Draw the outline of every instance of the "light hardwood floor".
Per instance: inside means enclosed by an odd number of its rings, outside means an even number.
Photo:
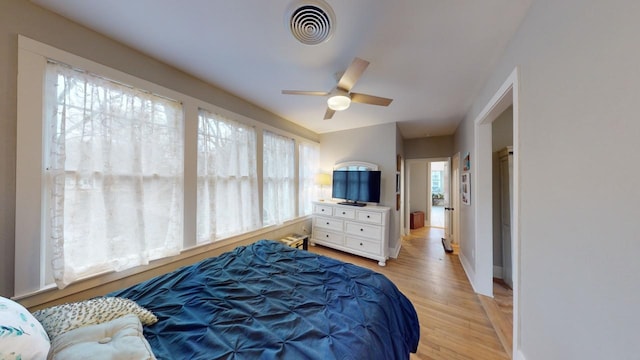
[[[456,359],[509,359],[496,333],[483,308],[479,298],[474,292],[466,276],[456,253],[445,255],[441,242],[443,229],[426,227],[418,230],[412,230],[412,234],[404,239],[398,259],[390,259],[385,267],[378,266],[377,261],[367,259],[319,246],[309,247],[310,251],[332,257],[374,270],[387,276],[412,302],[418,313],[421,331],[420,341],[417,353],[411,355],[411,359]]]
[[[479,298],[489,319],[493,325],[498,337],[503,345],[504,349],[508,354],[512,354],[513,332],[513,298],[512,291],[502,280],[494,278],[493,290],[494,298],[490,298],[479,294]]]

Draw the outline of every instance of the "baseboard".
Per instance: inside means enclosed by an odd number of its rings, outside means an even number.
[[[399,255],[399,254],[401,247],[401,243],[402,243],[401,239],[398,239],[396,242],[396,247],[392,249],[389,249],[389,256],[392,258],[396,259]]]
[[[495,278],[502,279],[503,277],[503,268],[500,266],[494,266],[493,269],[493,277]]]
[[[464,255],[463,253],[459,253],[459,258],[466,275],[474,291],[474,292],[478,293],[475,283],[475,272],[467,259]]]

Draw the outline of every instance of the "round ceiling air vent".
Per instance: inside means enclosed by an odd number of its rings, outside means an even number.
[[[325,2],[321,0],[307,0],[302,2],[298,1],[293,3],[286,17],[287,24],[293,36],[302,43],[308,45],[315,45],[326,41],[332,36],[335,23],[335,14],[329,5]]]

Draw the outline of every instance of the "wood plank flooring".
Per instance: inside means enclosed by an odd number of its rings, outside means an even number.
[[[512,353],[513,335],[513,291],[500,279],[494,278],[493,288],[494,298],[479,295],[479,298],[489,319],[493,325],[498,337],[503,345],[504,348],[508,355]]]
[[[451,254],[445,254],[441,242],[443,229],[427,227],[415,230],[403,240],[401,251],[397,259],[389,259],[386,267],[379,267],[375,261],[319,246],[309,247],[310,251],[332,257],[374,270],[387,276],[412,302],[418,313],[421,330],[420,343],[416,354],[411,354],[411,360],[426,359],[444,359],[448,360],[475,359],[497,360],[511,358],[505,351],[477,296],[468,281],[455,251]]]

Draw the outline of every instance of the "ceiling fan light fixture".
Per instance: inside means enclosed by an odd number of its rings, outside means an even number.
[[[350,97],[346,95],[340,94],[336,95],[334,95],[329,97],[327,100],[327,104],[330,109],[336,111],[340,111],[348,109],[350,105],[351,101]]]

